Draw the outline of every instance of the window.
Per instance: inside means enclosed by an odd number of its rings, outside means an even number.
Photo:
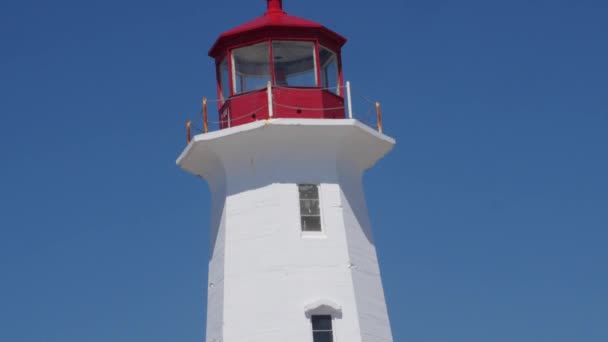
[[[332,88],[329,90],[339,95],[340,95],[339,83],[338,76],[338,65],[337,58],[335,53],[326,48],[321,46],[319,54],[320,58],[321,76],[321,88]]]
[[[312,327],[313,335],[313,342],[333,342],[332,319],[332,315],[312,315],[311,318]]]
[[[264,88],[270,79],[269,43],[262,43],[232,50],[233,66],[233,74],[234,90],[236,94]]]
[[[222,100],[224,100],[230,97],[230,89],[229,80],[228,65],[227,60],[228,59],[224,58],[220,65],[220,84],[222,96]]]
[[[275,84],[281,86],[302,86],[317,87],[317,81],[315,51],[315,46],[313,42],[285,41],[275,41],[272,43],[273,51]]]
[[[321,224],[319,200],[319,192],[318,185],[308,184],[298,184],[300,205],[301,227],[302,231],[307,232],[321,232]]]

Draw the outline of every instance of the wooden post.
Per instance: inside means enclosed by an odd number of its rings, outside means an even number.
[[[381,134],[383,131],[382,124],[382,120],[380,104],[379,102],[376,102],[377,121],[378,130]]]
[[[204,133],[208,133],[208,115],[207,102],[207,98],[205,97],[204,96],[202,104],[203,106],[202,110],[203,112],[203,113]]]
[[[189,119],[186,123],[187,142],[190,143],[191,141],[191,122]]]

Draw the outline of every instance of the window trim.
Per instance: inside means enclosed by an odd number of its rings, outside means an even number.
[[[331,300],[326,298],[322,298],[314,301],[305,306],[304,309],[305,315],[309,318],[313,315],[330,315],[335,318],[342,318],[342,307],[338,304]]]

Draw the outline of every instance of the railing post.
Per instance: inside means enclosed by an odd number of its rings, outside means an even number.
[[[208,102],[206,97],[203,97],[202,106],[204,107],[202,108],[203,114],[204,132],[204,133],[208,133],[208,117],[207,102]]]
[[[346,92],[348,107],[348,113],[349,119],[352,119],[353,117],[352,103],[351,90],[350,82],[348,80],[346,83]]]
[[[269,118],[272,118],[274,113],[273,112],[273,108],[272,89],[272,85],[270,81],[268,81],[267,86],[268,107],[269,113]]]
[[[191,122],[189,119],[186,123],[187,142],[190,143],[191,141]]]
[[[378,130],[381,134],[383,131],[382,124],[382,120],[380,104],[379,102],[376,102],[377,121]]]

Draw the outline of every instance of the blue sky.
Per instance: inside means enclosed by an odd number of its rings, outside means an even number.
[[[287,12],[323,23],[350,39],[344,50],[345,74],[357,93],[383,102],[385,132],[397,139],[397,148],[365,176],[366,191],[380,259],[395,341],[424,342],[568,342],[572,341],[601,342],[608,340],[608,109],[608,2],[599,0],[505,1],[410,1],[284,0]],[[176,167],[174,161],[184,146],[184,120],[197,117],[201,96],[214,96],[214,70],[206,52],[220,33],[264,12],[264,0],[162,2],[137,0],[75,1],[3,0],[0,9],[0,342],[202,341],[204,336],[208,239],[209,192],[205,184]]]

